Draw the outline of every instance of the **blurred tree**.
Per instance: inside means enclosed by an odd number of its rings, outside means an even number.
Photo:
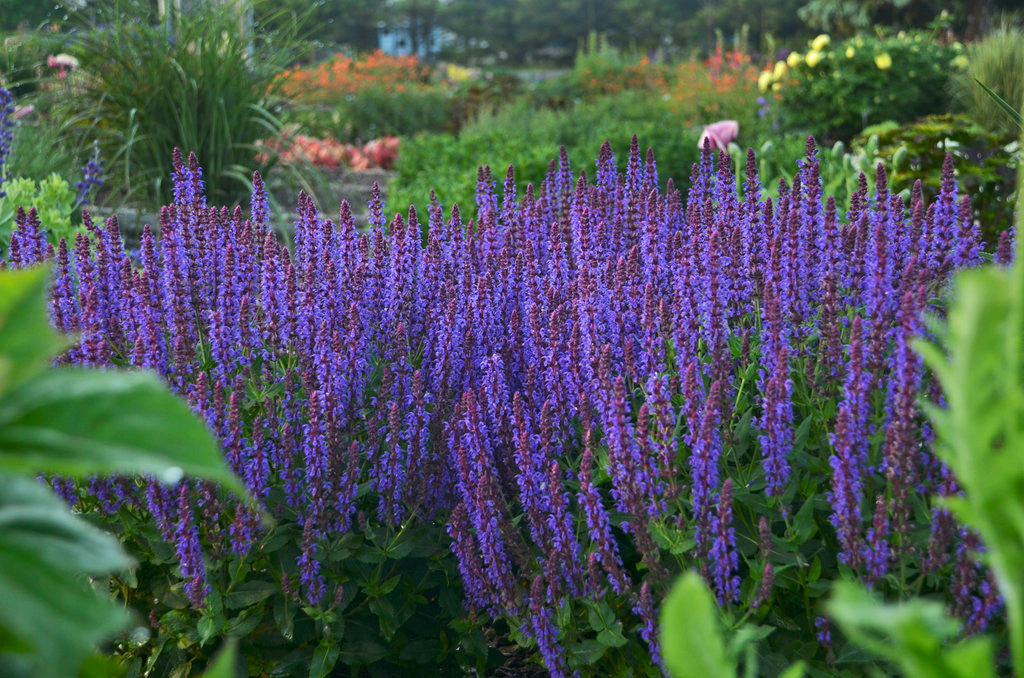
[[[345,47],[358,52],[372,50],[378,48],[378,26],[387,14],[386,9],[379,0],[317,0],[311,4],[308,0],[254,0],[256,25],[272,23],[281,12],[304,19],[304,33],[307,38],[323,44],[326,48]]]
[[[384,23],[390,29],[406,32],[410,41],[409,48],[411,53],[418,54],[431,51],[432,40],[435,30],[442,28],[439,20],[441,1],[437,0],[388,0],[384,3],[385,7]]]
[[[879,25],[901,29],[922,28],[934,22],[945,9],[949,14],[949,26],[956,35],[968,40],[976,39],[991,30],[993,16],[1005,11],[1020,10],[1020,0],[808,0],[799,11],[800,18],[812,29],[832,32],[842,35],[850,35]]]

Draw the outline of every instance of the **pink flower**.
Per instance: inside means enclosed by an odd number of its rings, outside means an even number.
[[[739,126],[735,120],[724,120],[706,126],[703,131],[698,143],[698,148],[703,148],[705,140],[710,140],[712,147],[723,151],[727,149],[729,143],[735,139],[738,134]]]
[[[67,70],[72,70],[78,67],[79,63],[75,57],[64,53],[54,55],[50,55],[47,59],[47,66],[58,69],[58,77],[63,78],[67,78]]]

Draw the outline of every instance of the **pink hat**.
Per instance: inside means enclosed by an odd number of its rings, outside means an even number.
[[[710,140],[712,146],[720,150],[726,150],[729,143],[735,139],[738,134],[739,127],[737,121],[733,120],[724,120],[706,126],[703,131],[698,143],[698,148],[703,148],[705,140]]]

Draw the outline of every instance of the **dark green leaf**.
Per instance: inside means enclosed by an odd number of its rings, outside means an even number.
[[[568,646],[568,660],[570,667],[575,668],[590,666],[597,662],[604,654],[607,650],[607,646],[595,640],[588,639],[581,642]]]
[[[293,639],[294,629],[295,605],[283,595],[274,600],[274,608],[273,612],[275,622],[282,636],[289,641]]]
[[[325,640],[314,651],[309,673],[310,678],[323,678],[328,675],[333,668],[337,661],[339,656],[339,650],[333,641]]]
[[[224,604],[229,609],[237,609],[247,607],[263,600],[272,595],[279,590],[279,586],[265,581],[249,581],[238,585],[224,596]]]

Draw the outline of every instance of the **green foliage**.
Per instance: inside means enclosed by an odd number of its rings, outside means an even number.
[[[125,571],[133,564],[116,539],[69,512],[66,506],[34,478],[39,470],[57,473],[150,472],[160,477],[181,476],[182,472],[203,473],[240,489],[202,423],[152,375],[76,370],[50,370],[52,355],[63,343],[49,326],[46,302],[49,284],[49,271],[43,268],[0,274],[0,600],[0,674],[10,676],[110,675],[108,663],[87,656],[129,622],[130,616],[106,596],[102,586],[110,572]],[[91,588],[82,575],[94,578],[98,590]],[[26,446],[33,452],[25,457]]]
[[[17,177],[4,183],[5,196],[0,198],[0,245],[6,250],[14,224],[18,206],[27,210],[34,207],[37,211],[42,226],[47,232],[48,240],[56,244],[62,236],[70,239],[73,235],[72,216],[74,212],[76,193],[66,180],[55,173],[38,183],[27,178]]]
[[[48,70],[47,57],[61,52],[66,36],[50,31],[41,29],[20,31],[0,39],[0,83],[18,98],[37,92]]]
[[[331,103],[330,107],[316,106],[296,109],[288,114],[286,121],[299,123],[304,133],[320,137],[332,137],[343,142],[365,142],[384,136],[407,136],[422,132],[441,132],[448,127],[453,103],[451,95],[439,88],[423,87],[393,93],[376,88],[366,88]]]
[[[662,186],[668,177],[673,177],[680,186],[698,157],[697,140],[700,131],[681,129],[666,102],[653,100],[638,93],[623,93],[617,96],[581,103],[568,110],[535,110],[523,100],[494,112],[483,114],[465,127],[457,137],[449,134],[424,134],[403,142],[397,168],[398,172],[389,192],[389,203],[393,205],[413,204],[424,209],[431,189],[435,189],[438,200],[445,205],[458,204],[464,216],[475,212],[475,187],[465,181],[465,176],[473,176],[479,166],[489,165],[500,188],[507,165],[513,164],[518,188],[521,192],[529,182],[538,187],[547,173],[553,151],[564,145],[575,172],[585,170],[592,176],[592,161],[603,141],[610,140],[620,167],[624,167],[631,137],[637,135],[642,148],[658,148],[657,160]]]
[[[483,676],[500,664],[501,656],[489,647],[477,623],[466,618],[458,576],[441,522],[409,524],[402,529],[382,528],[371,518],[321,545],[317,555],[323,572],[339,583],[318,606],[311,606],[300,595],[298,563],[303,531],[296,524],[294,511],[286,508],[279,523],[260,540],[244,560],[223,551],[210,553],[206,572],[213,591],[204,610],[189,608],[175,569],[176,557],[154,526],[136,511],[124,509],[104,520],[142,565],[132,576],[119,579],[115,590],[127,604],[147,612],[157,622],[153,638],[142,643],[124,642],[118,650],[128,667],[142,667],[159,675],[173,670],[185,677],[208,663],[213,650],[224,640],[234,640],[253,671],[264,671],[276,676],[327,676],[345,670],[357,676],[364,667],[380,675],[464,675],[472,669]],[[364,491],[360,507],[372,516],[376,502]],[[268,500],[272,505],[283,501],[278,487]]]
[[[819,50],[810,49],[807,54],[796,53],[778,92],[784,128],[813,134],[822,141],[849,140],[866,126],[886,121],[909,122],[923,115],[946,112],[949,104],[948,84],[950,76],[962,62],[955,47],[939,44],[928,34],[916,33],[884,38],[865,36],[830,44]]]
[[[102,11],[93,23],[77,34],[73,47],[84,73],[75,96],[62,103],[71,126],[89,139],[96,135],[115,187],[140,192],[154,201],[169,198],[170,187],[165,168],[170,148],[179,147],[185,152],[194,151],[204,159],[208,194],[227,205],[244,197],[256,153],[255,141],[276,136],[281,129],[277,110],[280,82],[276,75],[299,54],[293,26],[244,35],[232,6],[206,2],[188,12],[175,13],[169,27],[155,20],[148,10],[136,5],[119,3]]]
[[[968,63],[966,69],[954,79],[956,97],[964,108],[979,124],[991,132],[1000,134],[1015,133],[1019,130],[1005,115],[1002,108],[979,83],[990,89],[1007,103],[1015,111],[1020,111],[1024,103],[1024,30],[1004,26],[988,35],[984,40],[970,44],[967,49]]]
[[[918,598],[898,604],[883,604],[859,585],[851,582],[839,582],[834,588],[832,597],[827,606],[828,613],[851,641],[860,647],[899,666],[903,675],[921,678],[995,678],[991,638],[979,637],[953,642],[960,629],[960,622],[947,616],[942,603]]]
[[[1019,259],[1010,269],[992,267],[959,273],[956,279],[954,300],[945,323],[932,322],[936,343],[920,343],[917,347],[942,384],[947,407],[932,406],[928,411],[938,434],[937,452],[953,471],[965,496],[949,500],[949,505],[965,524],[978,531],[986,545],[986,560],[994,572],[1009,617],[1010,643],[1016,672],[1024,671],[1024,388],[1021,383],[1024,366],[1024,266]]]
[[[661,616],[661,645],[665,666],[675,678],[733,678],[736,674],[736,665],[727,658],[720,620],[720,615],[713,596],[697,573],[690,572],[682,576],[676,583],[662,605]]]
[[[860,173],[873,180],[878,164],[882,164],[890,174],[905,175],[908,152],[903,146],[880,148],[877,134],[873,134],[860,145],[850,149],[839,140],[829,148],[818,148],[818,155],[823,189],[826,195],[835,196],[838,211],[845,212],[852,194],[857,190]],[[806,138],[798,134],[789,134],[766,140],[757,150],[758,171],[767,195],[776,196],[780,178],[791,185],[798,168],[792,161],[806,145]],[[742,182],[746,155],[737,144],[730,144],[729,152],[734,161],[737,182]],[[891,183],[896,191],[907,201],[910,196],[910,188]]]
[[[994,134],[969,117],[955,115],[932,115],[914,123],[901,126],[890,125],[866,130],[854,140],[853,147],[859,150],[869,149],[873,143],[872,138],[877,137],[877,154],[883,158],[894,158],[898,153],[904,158],[898,165],[886,164],[891,185],[896,192],[909,190],[917,179],[921,180],[926,198],[933,199],[941,185],[941,169],[946,153],[952,154],[961,192],[970,196],[975,219],[981,224],[982,237],[987,243],[994,244],[999,234],[1013,219],[1013,199],[1017,173],[1022,156],[1020,143],[1009,133]],[[1005,118],[1005,112],[994,113]]]
[[[82,177],[79,173],[87,153],[85,145],[79,145],[79,140],[84,144],[84,139],[78,140],[70,138],[61,127],[60,123],[41,111],[37,110],[31,114],[30,120],[19,120],[14,129],[14,138],[11,151],[6,160],[7,167],[15,177],[30,179],[38,183],[44,181],[54,174],[58,175],[70,185]],[[39,102],[38,98],[29,97],[17,103],[34,101]]]

